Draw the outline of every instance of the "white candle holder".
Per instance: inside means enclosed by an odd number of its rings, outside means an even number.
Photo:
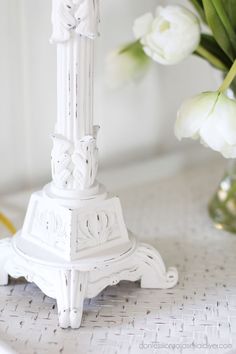
[[[178,275],[175,268],[171,268],[167,271],[160,255],[152,246],[138,242],[126,228],[119,199],[107,193],[104,187],[97,182],[98,154],[96,139],[98,128],[93,126],[94,40],[98,35],[99,12],[98,0],[53,0],[53,29],[52,42],[57,43],[58,111],[57,122],[53,139],[52,162],[52,182],[31,196],[23,227],[14,238],[1,241],[0,274],[0,285],[8,284],[8,275],[15,278],[23,276],[30,282],[34,282],[47,295],[57,300],[60,327],[78,328],[81,323],[84,299],[94,297],[109,285],[114,285],[122,280],[141,281],[142,288],[171,288],[177,283]]]

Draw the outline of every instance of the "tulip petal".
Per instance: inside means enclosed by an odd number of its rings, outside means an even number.
[[[180,141],[183,138],[191,137],[192,138],[196,138],[203,124],[207,119],[217,101],[218,94],[214,92],[206,92],[208,93],[203,93],[192,98],[184,102],[180,108],[175,125],[175,134]]]
[[[226,95],[222,94],[221,94],[215,108],[215,115],[217,115],[217,125],[223,136],[226,142],[230,145],[235,145],[236,143],[236,101],[227,97]]]
[[[224,157],[227,158],[236,158],[236,145],[231,146],[227,145],[225,145],[225,146],[222,150],[221,152]]]
[[[153,22],[154,18],[152,14],[151,13],[147,13],[142,16],[136,19],[133,26],[133,32],[136,39],[140,39],[150,31],[152,22]]]
[[[200,130],[200,137],[204,144],[205,144],[214,150],[220,152],[224,149],[225,145],[225,140],[219,127],[217,123],[217,118],[214,111],[208,116],[208,118],[202,126]]]

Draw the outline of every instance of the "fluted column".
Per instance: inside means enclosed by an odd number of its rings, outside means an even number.
[[[83,137],[87,135],[93,135],[93,91],[94,41],[82,36],[73,35],[69,42],[58,44],[57,55],[58,59],[58,86],[57,90],[58,94],[58,114],[56,128],[56,133],[65,137],[69,140],[75,142]]]
[[[99,8],[98,0],[53,0],[52,20],[53,26],[52,42],[57,43],[57,120],[55,129],[55,133],[53,137],[54,145],[52,153],[52,169],[53,185],[58,189],[82,191],[90,188],[94,185],[96,177],[98,163],[97,158],[96,138],[93,123],[94,67],[94,39],[98,36]]]

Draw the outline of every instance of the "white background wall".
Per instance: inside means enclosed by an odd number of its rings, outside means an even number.
[[[49,44],[51,29],[50,17],[51,5],[50,0],[0,0],[1,7],[0,18],[0,41],[1,45],[0,68],[0,154],[1,158],[0,183],[0,193],[46,181],[50,174],[50,154],[51,144],[50,135],[53,131],[56,114],[56,54],[55,47]],[[159,155],[174,149],[179,149],[190,143],[179,144],[174,137],[173,126],[177,108],[184,98],[200,91],[215,88],[214,72],[206,63],[193,56],[177,66],[169,67],[154,65],[144,80],[138,85],[133,84],[119,91],[110,91],[105,84],[105,60],[107,53],[118,45],[132,39],[132,25],[134,18],[155,7],[159,3],[167,3],[167,1],[149,0],[101,0],[102,10],[101,38],[97,42],[96,75],[96,100],[95,107],[96,121],[101,127],[99,143],[102,166],[110,166],[148,157],[154,154]]]

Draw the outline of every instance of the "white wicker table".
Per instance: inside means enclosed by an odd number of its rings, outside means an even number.
[[[138,179],[129,178],[129,183],[134,186],[125,186],[127,170],[113,171],[102,176],[106,183],[117,190],[124,206],[125,217],[129,228],[142,239],[149,242],[160,250],[167,265],[175,265],[179,268],[180,280],[176,288],[169,290],[152,290],[142,289],[135,283],[123,282],[116,286],[108,288],[93,300],[86,301],[82,327],[78,330],[64,330],[59,328],[55,301],[43,295],[37,287],[22,280],[11,280],[10,285],[0,288],[0,339],[5,341],[20,354],[44,354],[127,353],[217,353],[230,353],[236,345],[236,237],[214,229],[207,215],[206,204],[223,171],[223,163],[219,161],[206,162],[193,167],[184,164],[182,160],[174,158],[167,161],[165,172],[161,173],[164,163],[152,161],[133,168]],[[29,193],[2,199],[6,210],[10,211],[20,226]],[[186,346],[196,344],[195,350]],[[175,165],[182,165],[182,169],[175,169]],[[175,351],[170,345],[177,345]],[[140,175],[147,179],[142,181]],[[114,175],[120,183],[117,184]]]

